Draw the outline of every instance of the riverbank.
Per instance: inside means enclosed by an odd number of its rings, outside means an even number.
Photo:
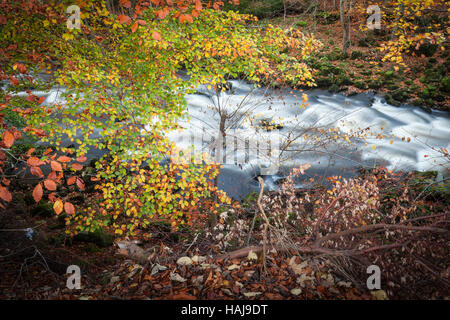
[[[431,44],[421,46],[419,50],[413,50],[410,55],[405,56],[406,67],[398,66],[391,62],[382,62],[383,54],[377,48],[380,42],[388,39],[389,35],[379,30],[360,31],[357,23],[352,23],[351,45],[346,56],[342,51],[342,30],[338,12],[319,12],[315,19],[310,15],[292,15],[285,18],[279,17],[262,19],[255,23],[261,28],[270,24],[286,28],[296,28],[307,34],[312,34],[323,43],[323,47],[313,55],[306,63],[315,69],[314,78],[318,88],[326,89],[332,92],[339,92],[349,95],[353,95],[360,92],[369,92],[383,96],[388,104],[396,106],[407,104],[420,107],[429,112],[434,109],[450,112],[450,79],[449,75],[450,65],[449,51],[447,44],[441,47]],[[273,82],[272,86],[277,86],[277,82]]]

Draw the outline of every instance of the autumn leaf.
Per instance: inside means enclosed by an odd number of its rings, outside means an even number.
[[[138,23],[136,22],[132,25],[131,30],[133,34],[137,29],[138,27]]]
[[[51,161],[51,168],[55,171],[61,171],[63,170],[61,164],[59,162],[55,161]]]
[[[43,195],[43,189],[41,183],[38,183],[33,190],[32,194],[35,201],[38,202],[40,201]]]
[[[63,163],[71,161],[71,158],[66,156],[61,156],[56,160]]]
[[[12,196],[10,192],[4,186],[0,185],[0,198],[4,200],[5,201],[10,202],[12,200]]]
[[[3,133],[2,140],[3,138],[3,142],[7,148],[9,148],[13,145],[14,141],[14,134],[7,130]]]
[[[18,86],[19,84],[19,80],[13,76],[10,76],[10,83],[14,86]]]
[[[44,186],[45,186],[47,190],[54,191],[57,189],[57,185],[56,184],[53,180],[47,179],[44,182]]]
[[[76,160],[76,161],[81,162],[85,162],[87,159],[87,157],[83,156],[79,156],[81,157],[77,157]]]
[[[161,36],[159,32],[155,31],[152,33],[152,38],[158,41],[161,40]]]
[[[129,16],[125,15],[121,14],[123,15],[119,15],[118,18],[120,24],[127,23],[131,21],[131,18]]]
[[[63,210],[63,203],[59,198],[58,201],[57,199],[53,205],[53,208],[55,212],[55,213],[59,215]]]
[[[39,166],[41,165],[45,163],[38,158],[36,157],[30,157],[27,161],[27,165],[31,167],[35,166]]]
[[[84,190],[85,186],[84,181],[79,178],[77,178],[76,181],[76,183],[78,187],[80,190]]]
[[[71,215],[75,213],[75,209],[73,205],[73,204],[69,203],[71,202],[66,202],[64,205],[64,209],[66,213]]]
[[[44,177],[44,176],[41,169],[40,168],[36,166],[32,166],[30,169],[31,174],[40,178]]]
[[[75,176],[71,176],[73,177],[68,178],[67,183],[69,185],[71,185],[75,183],[77,177]]]
[[[77,163],[74,163],[70,166],[75,170],[82,170],[83,166],[81,164]]]
[[[45,97],[40,97],[38,101],[38,104],[42,104],[45,100]]]

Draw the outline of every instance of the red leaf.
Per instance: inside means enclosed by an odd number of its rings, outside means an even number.
[[[70,166],[75,170],[82,170],[83,166],[81,164],[77,163],[74,163]]]
[[[136,22],[132,25],[131,30],[133,34],[137,29],[138,27],[138,23]]]
[[[137,20],[137,23],[140,25],[146,25],[146,21],[142,20]]]
[[[54,171],[61,171],[63,170],[61,165],[60,163],[55,161],[51,161],[51,166]]]
[[[40,97],[38,101],[38,104],[42,104],[45,100],[45,97]]]
[[[38,158],[36,157],[30,157],[27,161],[27,165],[31,167],[35,166],[39,166],[41,165],[45,163]]]
[[[40,178],[44,177],[44,176],[40,168],[35,166],[32,166],[30,169],[32,175],[36,176]]]
[[[56,160],[63,163],[68,162],[72,160],[70,157],[65,156],[61,156]]]
[[[73,215],[75,213],[75,209],[73,205],[69,202],[66,202],[64,205],[64,210],[65,210],[67,214]]]
[[[161,41],[161,36],[159,32],[155,31],[152,33],[153,40],[154,39],[159,41],[160,39]]]
[[[13,86],[15,86],[19,85],[19,80],[13,76],[10,76],[10,81]]]
[[[84,162],[88,159],[84,156],[79,156],[81,157],[76,158],[76,161],[80,162]]]
[[[79,178],[77,178],[76,181],[76,183],[78,187],[80,190],[84,190],[85,186],[84,181]]]
[[[43,193],[43,191],[41,183],[40,183],[36,185],[32,193],[33,197],[36,202],[39,202],[41,200]]]
[[[75,183],[76,179],[76,176],[71,176],[73,177],[68,178],[67,183],[69,185],[73,185],[71,184]]]
[[[120,24],[127,23],[128,23],[132,20],[131,19],[129,16],[125,15],[119,15],[118,18]]]
[[[7,148],[9,148],[13,145],[14,141],[14,134],[7,130],[3,133],[2,140],[3,138],[3,142]]]
[[[1,15],[0,18],[0,24],[6,24],[7,20],[5,16]]]
[[[56,184],[53,180],[46,179],[44,182],[44,186],[47,187],[45,188],[51,191],[55,191],[57,189],[57,185]]]
[[[12,196],[10,192],[4,187],[0,185],[0,198],[4,200],[5,201],[10,202],[12,200]]]

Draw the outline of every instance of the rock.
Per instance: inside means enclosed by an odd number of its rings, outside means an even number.
[[[247,257],[248,260],[257,260],[258,258],[257,254],[252,251],[250,251]]]
[[[182,277],[177,273],[171,273],[170,276],[170,280],[180,282],[184,282],[188,280]]]
[[[244,293],[244,296],[250,298],[250,297],[254,297],[258,295],[260,295],[263,293],[261,292],[248,292]]]
[[[183,257],[182,257],[177,260],[177,264],[181,266],[186,266],[191,265],[193,264],[193,260],[190,258],[186,256],[185,256]]]
[[[154,265],[151,271],[151,276],[155,275],[160,272],[163,271],[164,271],[168,268],[166,267],[161,265],[157,263],[157,264]]]
[[[302,289],[300,288],[297,288],[293,289],[289,292],[292,292],[290,293],[297,296],[301,294],[302,293]]]
[[[237,269],[241,268],[240,267],[239,265],[234,264],[230,266],[227,268],[230,272],[231,271]]]
[[[206,257],[204,256],[200,256],[196,255],[192,257],[192,261],[195,263],[204,263],[202,262],[206,261]]]
[[[115,277],[111,277],[110,282],[110,284],[113,284],[121,279],[120,278],[119,276],[113,276]]]
[[[374,291],[371,291],[371,294],[378,300],[388,300],[388,297],[385,291],[383,290],[378,290]]]

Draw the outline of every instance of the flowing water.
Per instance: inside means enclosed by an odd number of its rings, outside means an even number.
[[[251,192],[259,189],[256,176],[264,174],[259,165],[265,166],[264,152],[252,153],[244,137],[260,135],[279,143],[279,155],[275,172],[264,175],[267,187],[274,190],[292,166],[310,162],[311,167],[299,182],[299,187],[307,187],[307,179],[322,180],[328,176],[337,175],[348,177],[357,173],[357,169],[362,167],[371,168],[381,164],[391,170],[418,171],[437,170],[441,179],[449,175],[449,160],[442,156],[441,148],[450,149],[450,118],[446,112],[433,110],[430,114],[417,107],[406,106],[396,107],[387,104],[382,98],[368,94],[349,96],[316,89],[303,92],[260,88],[256,89],[250,84],[243,81],[233,80],[231,90],[222,92],[218,95],[206,86],[199,87],[196,93],[187,95],[189,120],[179,121],[186,130],[169,133],[169,137],[181,147],[193,146],[198,151],[212,150],[207,147],[218,136],[221,120],[219,112],[228,114],[228,119],[223,123],[228,140],[222,156],[228,159],[223,165],[219,178],[219,186],[235,199],[241,199]],[[60,101],[60,91],[53,90],[49,92],[33,92],[39,96],[46,96],[45,105]],[[302,106],[303,93],[307,95],[307,106]],[[93,151],[89,158],[98,157],[98,152]],[[340,138],[346,134],[350,136],[345,142]],[[268,122],[273,125],[273,130],[268,130]]]

